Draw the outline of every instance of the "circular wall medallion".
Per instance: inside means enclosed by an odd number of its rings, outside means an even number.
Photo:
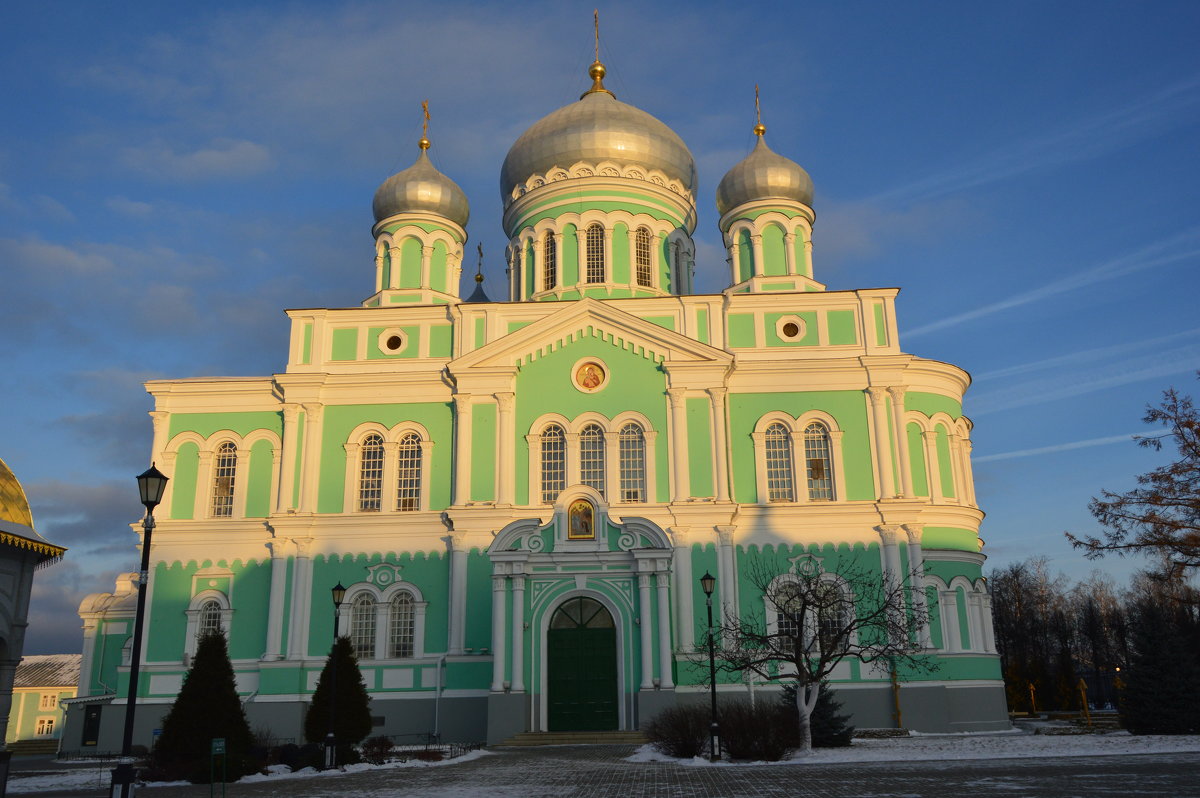
[[[603,363],[593,358],[587,358],[576,363],[573,369],[573,379],[575,387],[584,393],[594,393],[604,388],[608,380],[608,371]]]
[[[383,354],[394,355],[401,353],[405,348],[408,342],[406,334],[401,330],[397,328],[390,328],[382,331],[377,338],[377,345],[379,349]]]
[[[776,334],[782,341],[791,342],[796,342],[804,338],[807,331],[805,321],[798,316],[792,315],[780,317],[776,323]]]

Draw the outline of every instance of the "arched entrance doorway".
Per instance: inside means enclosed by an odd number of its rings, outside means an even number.
[[[548,697],[548,727],[550,731],[585,731],[612,730],[618,728],[618,687],[616,630],[612,615],[600,602],[588,597],[572,597],[559,606],[552,617],[547,635]]]

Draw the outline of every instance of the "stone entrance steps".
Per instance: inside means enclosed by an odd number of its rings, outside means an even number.
[[[20,755],[47,754],[52,755],[57,754],[59,747],[59,739],[43,739],[41,740],[31,740],[15,741],[7,744],[6,748],[15,755]]]
[[[558,745],[641,745],[648,741],[641,731],[582,731],[580,732],[530,732],[520,733],[497,745],[497,747],[520,747]]]

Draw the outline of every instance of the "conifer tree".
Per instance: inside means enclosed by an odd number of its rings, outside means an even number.
[[[1196,651],[1188,639],[1191,625],[1186,608],[1156,603],[1145,602],[1135,609],[1134,642],[1134,658],[1128,670],[1125,687],[1120,696],[1120,715],[1124,726],[1134,734],[1190,734],[1200,731],[1200,665]]]
[[[333,700],[334,732],[337,743],[337,761],[341,764],[357,761],[352,747],[370,734],[372,726],[367,692],[350,639],[343,635],[336,640],[320,676],[305,718],[305,735],[308,742],[323,743],[330,729],[331,697]],[[333,683],[336,667],[336,691]]]
[[[827,682],[822,682],[820,691],[810,717],[810,726],[813,748],[851,746],[854,727],[849,723],[850,715],[841,713],[842,705],[833,695]],[[796,684],[786,684],[783,689],[781,699],[784,708],[790,716],[795,717]]]
[[[178,695],[163,723],[162,730],[152,754],[153,763],[160,774],[169,779],[186,779],[194,783],[208,783],[211,779],[211,746],[213,738],[224,738],[226,742],[225,777],[232,781],[253,770],[250,752],[252,736],[236,687],[224,635],[216,631],[202,637]]]

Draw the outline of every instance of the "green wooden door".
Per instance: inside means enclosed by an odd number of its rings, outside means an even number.
[[[589,598],[579,597],[566,600],[553,615],[547,637],[548,691],[548,718],[550,731],[588,731],[617,729],[618,724],[616,631],[611,614],[598,602]]]

